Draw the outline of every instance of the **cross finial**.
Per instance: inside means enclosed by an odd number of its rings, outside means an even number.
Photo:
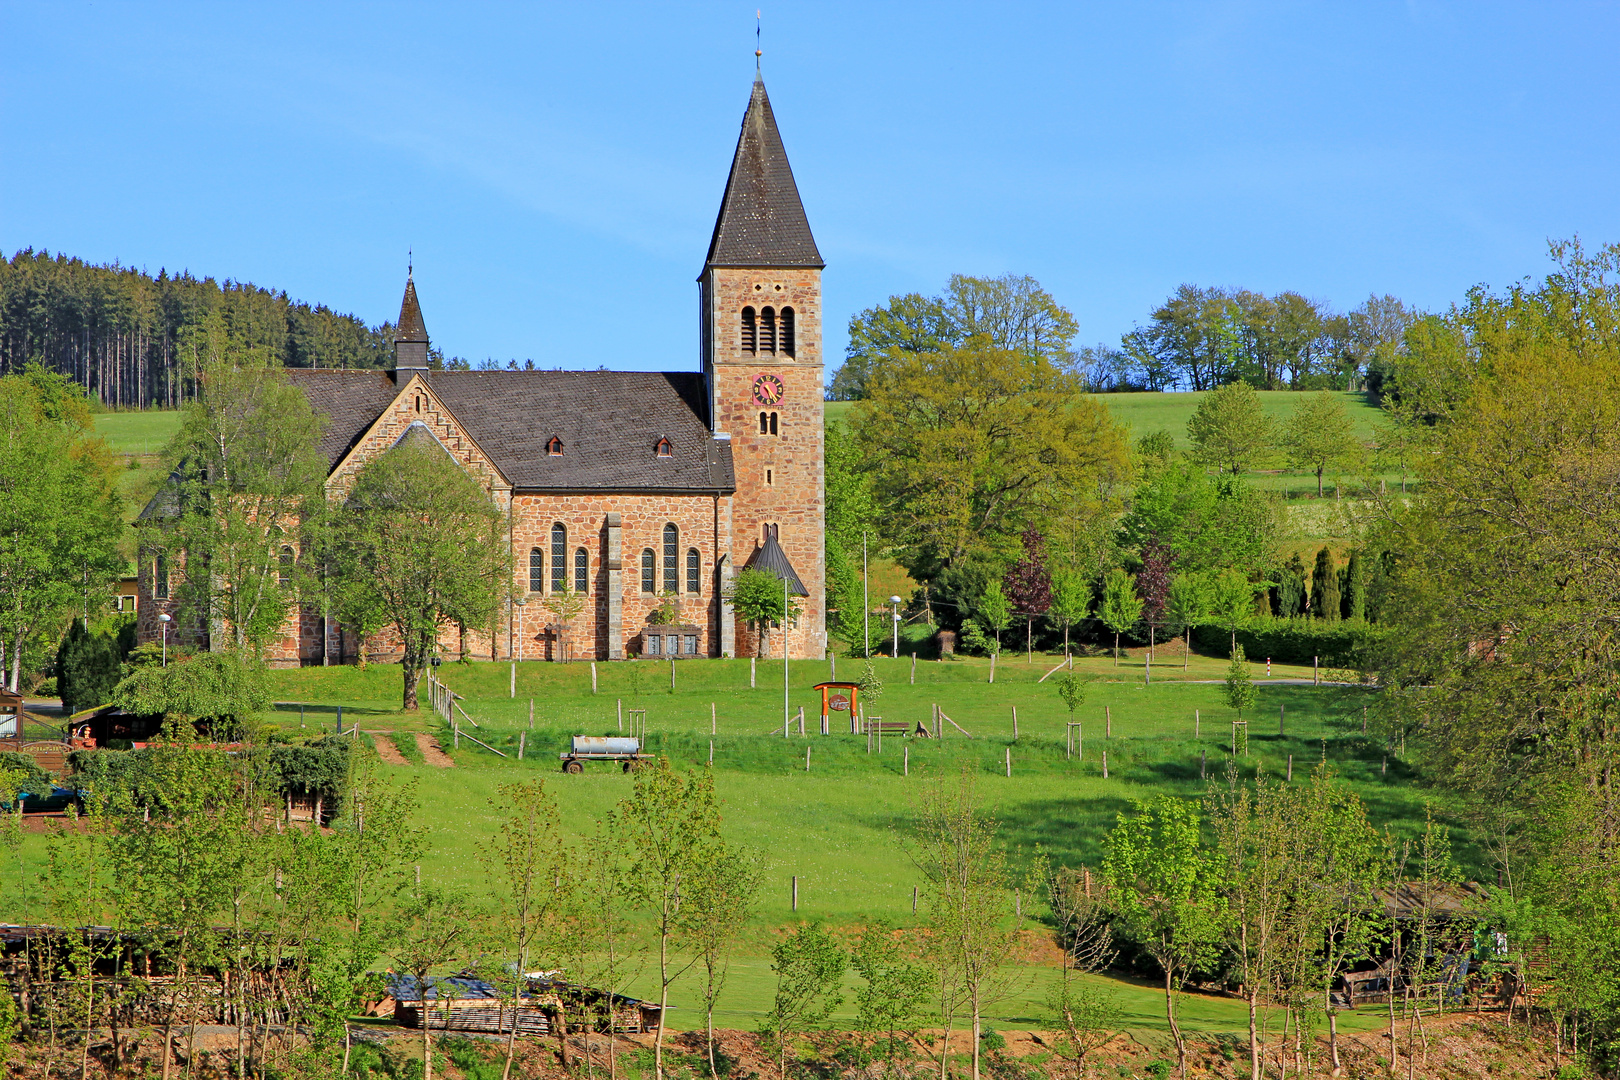
[[[760,46],[761,24],[761,10],[756,8],[756,71],[758,71],[760,66],[760,59],[762,56],[762,50]]]
[[[408,246],[408,280],[412,279],[414,266],[413,265],[413,249]]]

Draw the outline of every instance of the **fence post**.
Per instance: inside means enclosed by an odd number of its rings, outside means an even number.
[[[624,730],[623,717],[622,698],[616,699],[618,718],[618,728],[621,734]]]
[[[708,763],[711,767],[713,763],[714,745],[712,738],[709,743],[709,754]]]
[[[811,744],[806,744],[805,767],[807,774],[810,770],[811,752]]]
[[[337,733],[341,735],[343,732],[343,718],[342,714],[343,708],[341,704],[337,706]]]
[[[792,910],[796,912],[799,906],[798,883],[798,878],[796,874],[792,878]]]
[[[510,664],[509,691],[509,698],[515,699],[515,686],[516,664],[514,660]]]
[[[526,732],[520,732],[519,743],[517,757],[519,761],[523,761],[526,744]]]
[[[1315,685],[1320,685],[1320,675],[1319,656],[1313,656],[1313,680]]]
[[[1284,735],[1285,705],[1279,705],[1279,736]]]
[[[1200,710],[1195,709],[1195,738],[1199,737],[1201,728],[1201,719]]]
[[[909,743],[903,747],[903,776],[909,776]]]
[[[1009,779],[1011,775],[1010,752],[1010,746],[1005,751],[1005,763],[1006,775]]]
[[[1018,741],[1019,735],[1018,718],[1016,705],[1011,705],[1011,711],[1012,715],[1013,737],[1014,741]]]
[[[597,677],[597,672],[596,661],[590,662],[591,680],[591,686],[593,695],[597,693],[598,688]]]
[[[675,659],[672,655],[670,658],[670,691],[674,694],[676,687],[676,680]]]
[[[1293,755],[1289,753],[1287,760],[1287,766],[1286,781],[1291,782],[1292,777]]]
[[[717,734],[716,727],[717,722],[716,711],[716,704],[711,701],[711,735]]]
[[[1105,706],[1105,737],[1111,739],[1111,706]]]
[[[1201,748],[1200,755],[1200,776],[1201,780],[1206,779],[1207,775],[1207,750]]]
[[[994,683],[997,654],[993,651],[990,658],[989,679],[989,683],[992,684]]]
[[[1105,749],[1101,756],[1102,776],[1103,780],[1108,778],[1107,752]]]
[[[911,656],[910,684],[915,686],[916,662],[916,652],[914,651]]]
[[[531,696],[529,703],[529,709],[528,726],[529,730],[533,730],[534,718],[534,698]]]
[[[798,733],[801,737],[805,735],[805,720],[804,707],[800,706],[798,713]]]
[[[915,885],[913,889],[912,906],[912,912],[915,916],[918,906],[918,889]]]
[[[756,657],[750,657],[750,689],[756,688]]]

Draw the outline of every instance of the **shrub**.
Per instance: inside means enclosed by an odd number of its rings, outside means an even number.
[[[1236,632],[1237,641],[1249,658],[1261,661],[1267,658],[1280,662],[1310,664],[1313,657],[1320,657],[1322,664],[1329,667],[1357,669],[1363,667],[1385,632],[1382,628],[1360,621],[1327,621],[1308,618],[1264,618]],[[1217,627],[1203,627],[1194,632],[1194,639],[1201,650],[1216,655],[1229,649],[1227,632]]]

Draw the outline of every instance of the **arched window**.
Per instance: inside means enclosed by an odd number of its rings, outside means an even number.
[[[656,457],[667,458],[671,457],[672,449],[670,441],[666,438],[660,438],[655,448]]]
[[[280,550],[279,555],[278,582],[283,589],[292,586],[295,557],[292,547],[283,545]]]
[[[531,549],[529,556],[529,591],[537,593],[542,592],[544,587],[544,558],[541,549],[537,547]]]
[[[567,591],[567,555],[566,548],[567,538],[565,526],[556,522],[551,528],[551,560],[552,564],[551,587],[554,593]]]
[[[778,414],[774,412],[760,412],[759,417],[759,432],[763,435],[778,435]]]
[[[744,352],[752,354],[757,353],[757,330],[755,309],[751,306],[747,306],[742,309],[741,318],[740,349]]]
[[[554,435],[548,441],[546,449],[549,456],[562,456],[563,452],[563,444],[561,439]]]
[[[766,523],[762,525],[762,540],[770,540],[777,539],[779,535],[778,530],[778,525],[774,523]]]
[[[641,592],[650,594],[656,592],[656,582],[655,578],[656,564],[654,552],[650,548],[643,551],[641,557]]]
[[[701,569],[700,554],[698,550],[694,548],[688,550],[686,558],[686,590],[688,594],[696,596],[701,593]]]
[[[778,434],[778,413],[772,411],[769,415],[769,421],[768,426],[770,435],[774,436]]]
[[[792,357],[795,352],[795,313],[791,307],[783,307],[780,312],[779,333],[779,352]]]
[[[154,571],[154,582],[153,591],[156,599],[168,599],[170,595],[169,571],[166,556],[160,552],[155,558]]]
[[[586,594],[589,590],[589,562],[587,550],[582,547],[576,550],[574,558],[574,588],[577,593]]]
[[[776,330],[776,315],[774,309],[767,306],[762,309],[761,314],[759,332],[759,352],[775,353],[777,337]]]
[[[665,593],[675,593],[679,591],[679,579],[678,550],[679,536],[677,527],[672,523],[666,525],[663,530],[663,581]]]

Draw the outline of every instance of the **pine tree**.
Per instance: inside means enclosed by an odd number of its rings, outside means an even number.
[[[1331,551],[1325,545],[1317,554],[1313,576],[1310,601],[1311,613],[1317,618],[1332,622],[1339,621],[1341,604],[1339,582],[1335,560]]]
[[[107,703],[120,676],[120,658],[117,640],[108,636],[89,632],[81,618],[74,618],[58,649],[56,663],[58,693],[62,700],[64,713],[68,714]]]

